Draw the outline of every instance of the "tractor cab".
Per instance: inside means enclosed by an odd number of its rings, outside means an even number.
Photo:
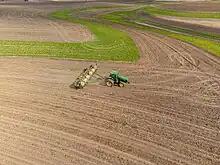
[[[110,73],[109,77],[113,79],[114,81],[118,82],[118,79],[119,71],[116,70],[112,70]]]

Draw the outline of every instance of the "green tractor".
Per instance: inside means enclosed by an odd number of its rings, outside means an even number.
[[[115,70],[112,70],[110,73],[109,77],[106,79],[106,86],[111,87],[115,85],[119,86],[120,87],[124,87],[126,83],[131,83],[128,81],[128,77],[122,76],[119,75],[119,71]]]

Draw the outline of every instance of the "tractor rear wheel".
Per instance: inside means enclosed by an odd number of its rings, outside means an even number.
[[[111,87],[114,85],[114,81],[111,79],[107,79],[106,82],[106,86]]]

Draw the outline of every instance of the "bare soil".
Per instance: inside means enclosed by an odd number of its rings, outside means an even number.
[[[99,62],[99,74],[107,76],[112,69],[119,69],[122,75],[128,75],[131,84],[123,88],[114,87],[108,88],[95,81],[82,90],[74,90],[68,87],[80,72],[92,63],[91,61],[75,60],[65,60],[38,58],[10,57],[0,57],[0,108],[0,162],[4,165],[20,164],[61,165],[67,164],[84,165],[96,164],[105,165],[183,165],[220,165],[220,140],[219,136],[220,126],[220,68],[220,59],[195,47],[170,38],[147,32],[117,25],[112,26],[125,31],[132,37],[139,49],[141,57],[137,63],[131,64],[127,63]]]
[[[213,19],[195,18],[188,18],[178,17],[166,16],[156,15],[152,17],[154,21],[165,24],[175,26],[181,27],[198,31],[206,32],[211,33],[220,34],[220,20],[218,19]]]
[[[36,41],[42,41],[65,42],[78,42],[91,41],[94,37],[92,33],[81,25],[67,22],[63,21],[57,21],[46,18],[41,16],[39,12],[31,12],[28,10],[24,11],[22,7],[18,8],[8,5],[9,6],[0,6],[0,40],[13,40]]]
[[[213,12],[220,12],[220,3],[218,2],[201,2],[197,1],[199,2],[182,2],[174,3],[160,4],[160,8],[161,7],[165,9],[181,11],[196,11]]]
[[[156,16],[163,19],[170,20],[174,21],[187,23],[192,24],[201,25],[209,27],[220,28],[220,20],[218,19],[214,19],[198,18],[187,18],[181,17],[165,16]]]

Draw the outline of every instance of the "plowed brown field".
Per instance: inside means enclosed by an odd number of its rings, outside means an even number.
[[[199,2],[183,2],[175,3],[165,4],[159,5],[163,8],[171,10],[184,11],[197,11],[214,12],[220,12],[220,3],[216,1],[217,2],[201,2],[197,1]]]
[[[91,41],[93,38],[92,34],[86,29],[81,26],[82,25],[62,21],[58,21],[50,20],[46,18],[39,12],[32,12],[28,9],[24,8],[23,7],[24,11],[20,11],[22,10],[13,5],[4,5],[0,7],[0,40],[15,40],[38,41],[47,41],[64,42],[68,42]]]
[[[193,18],[188,18],[168,16],[163,16],[155,15],[157,16],[152,16],[152,20],[156,22],[161,23],[167,25],[180,27],[190,29],[197,31],[202,31],[208,33],[220,34],[220,20],[218,19],[211,19]]]
[[[92,83],[82,90],[74,90],[68,87],[80,72],[91,64],[89,61],[15,57],[0,57],[0,64],[0,164],[5,165],[68,165],[145,165],[220,165],[220,59],[192,46],[173,39],[144,31],[118,26],[114,26],[125,31],[132,37],[140,51],[141,57],[136,64],[107,62],[99,62],[99,74],[106,75],[113,69],[119,69],[121,74],[129,76],[131,84],[123,88],[114,87],[110,88],[100,85],[96,82]],[[28,6],[28,10],[39,11],[47,7],[38,5],[33,7]],[[62,3],[57,3],[61,6],[54,6],[54,8],[62,8]],[[87,3],[91,5],[100,3]],[[47,11],[52,11],[49,7]]]
[[[169,16],[163,16],[157,15],[159,16],[153,17],[154,21],[162,23],[168,25],[176,26],[194,30],[203,32],[208,33],[220,34],[220,23],[219,19],[203,18],[189,18]],[[157,4],[156,6],[163,9],[173,10],[177,11],[188,12],[192,12],[196,11],[197,12],[220,12],[220,3],[218,2],[175,2],[177,3]]]

